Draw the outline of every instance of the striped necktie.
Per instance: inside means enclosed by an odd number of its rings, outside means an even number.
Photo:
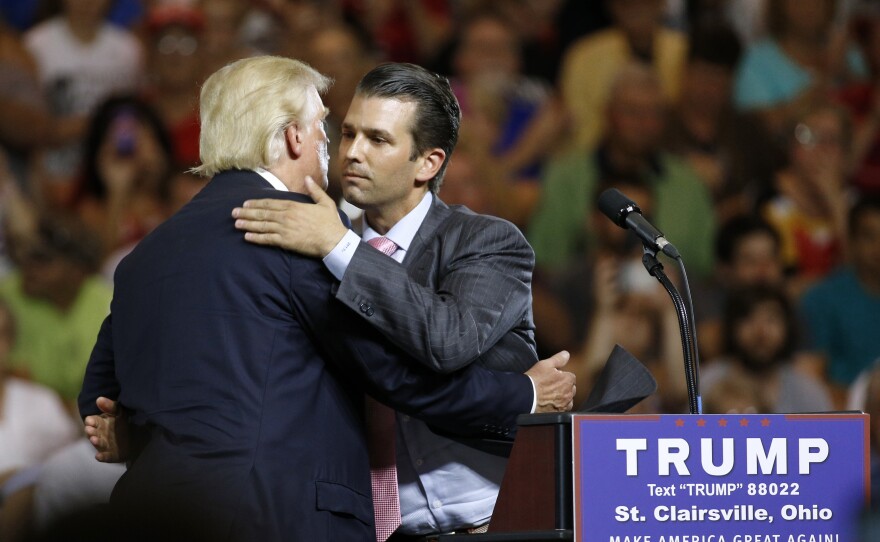
[[[366,407],[367,432],[370,456],[372,490],[377,542],[385,542],[401,523],[396,464],[395,437],[395,411],[368,397]],[[366,242],[387,256],[392,256],[399,247],[395,242],[381,235]]]

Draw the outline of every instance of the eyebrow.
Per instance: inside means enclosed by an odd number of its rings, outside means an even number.
[[[376,136],[381,137],[388,140],[393,140],[393,137],[391,133],[385,130],[377,128],[366,128],[362,130],[367,136],[372,137]],[[346,130],[357,131],[350,123],[343,123],[342,128]]]

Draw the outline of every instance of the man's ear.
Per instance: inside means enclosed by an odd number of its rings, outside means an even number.
[[[303,152],[303,134],[301,129],[295,122],[285,128],[284,133],[288,155],[293,159],[299,158]]]
[[[416,180],[421,181],[429,181],[436,176],[444,162],[446,157],[446,152],[439,148],[434,148],[418,158],[419,166],[416,172]]]

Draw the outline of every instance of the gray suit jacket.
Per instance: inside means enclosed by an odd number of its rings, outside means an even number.
[[[336,292],[336,297],[381,331],[389,340],[436,371],[451,372],[474,361],[496,369],[520,372],[525,371],[537,361],[531,305],[531,279],[535,253],[515,225],[499,218],[476,214],[462,206],[448,206],[434,195],[433,205],[415,236],[402,265],[363,242],[355,253]]]

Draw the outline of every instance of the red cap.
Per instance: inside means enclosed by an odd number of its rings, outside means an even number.
[[[150,33],[156,33],[171,25],[179,25],[199,33],[203,28],[205,23],[204,16],[201,10],[195,7],[182,4],[172,3],[160,3],[149,11],[146,21],[147,27]]]

